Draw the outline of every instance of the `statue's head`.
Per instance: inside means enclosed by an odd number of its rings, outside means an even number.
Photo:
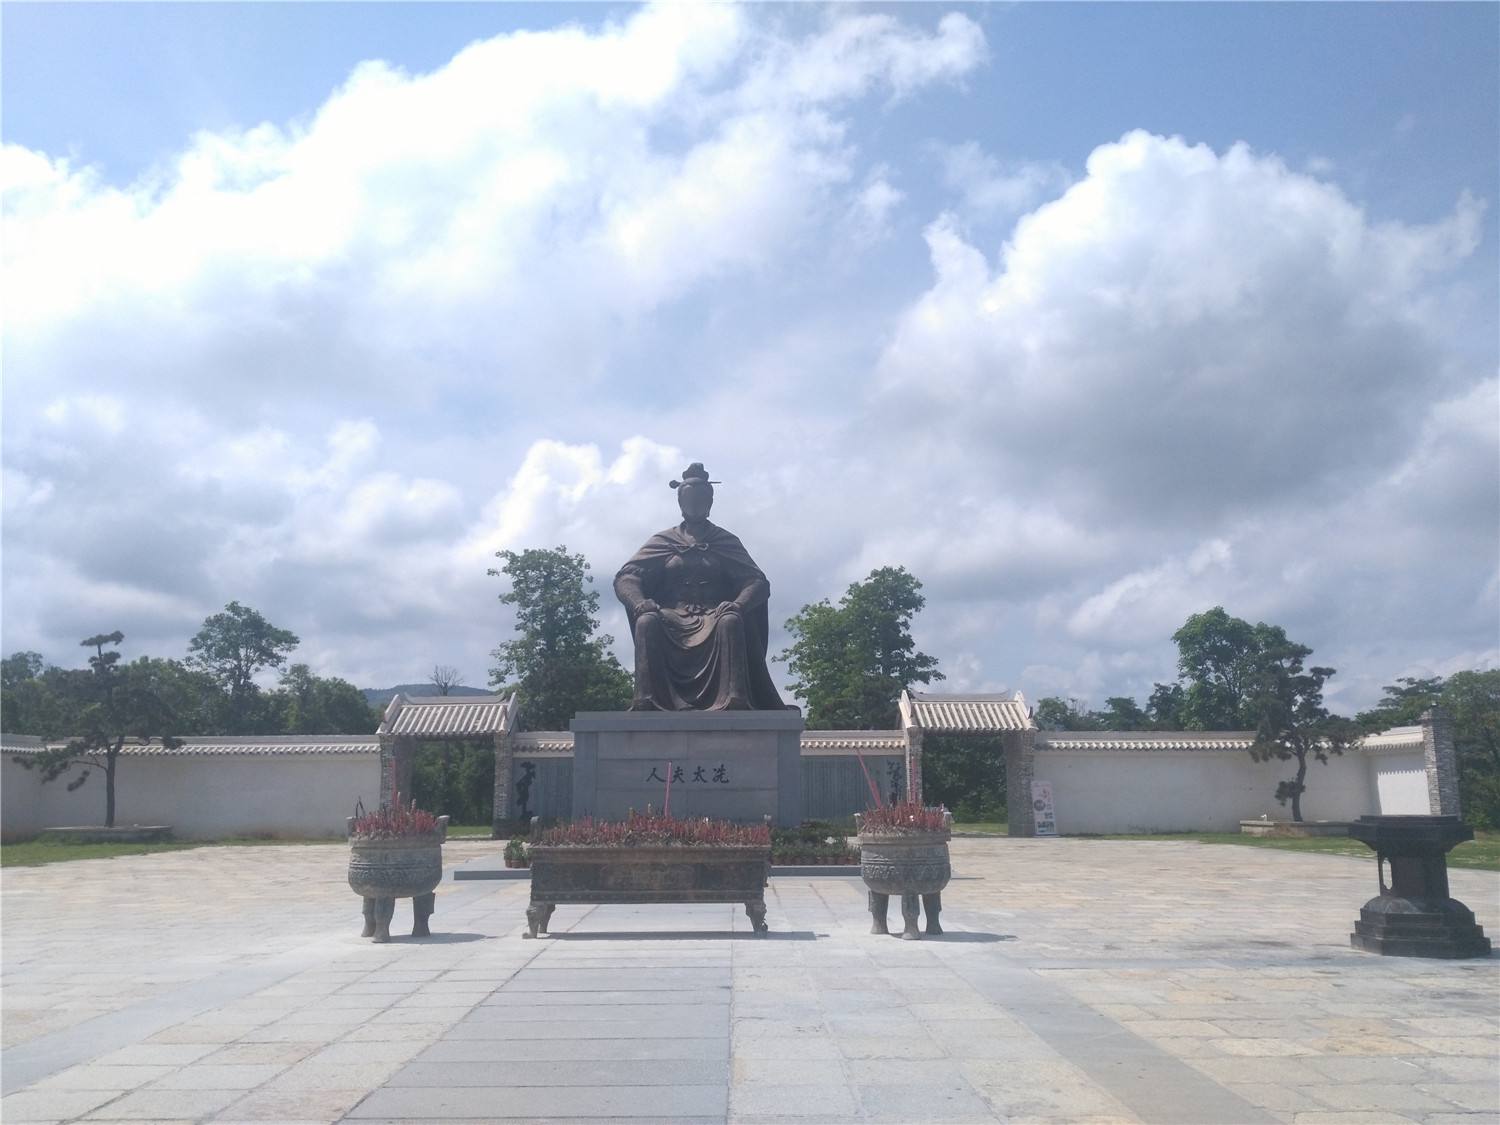
[[[714,495],[713,484],[719,483],[710,481],[702,463],[694,462],[682,473],[682,481],[669,481],[670,487],[676,490],[680,509],[685,519],[704,519],[710,514]]]

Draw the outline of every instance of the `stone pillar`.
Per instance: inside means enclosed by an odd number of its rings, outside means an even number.
[[[410,735],[383,735],[379,738],[381,751],[381,804],[388,806],[393,802],[396,792],[400,792],[402,803],[411,802],[411,790],[416,744],[416,740]]]
[[[379,801],[382,807],[390,806],[396,785],[395,780],[395,736],[383,734],[378,736],[380,760],[380,778]]]
[[[1458,782],[1458,767],[1451,719],[1446,710],[1438,705],[1421,714],[1424,755],[1431,815],[1461,815]]]
[[[511,818],[511,784],[514,756],[514,748],[509,734],[503,730],[494,734],[494,804],[492,818],[492,838],[501,838],[502,825]]]
[[[1034,777],[1034,730],[1008,731],[1003,734],[1007,795],[1008,836],[1031,837],[1035,835],[1035,821],[1031,798],[1031,783]]]
[[[906,727],[905,732],[907,747],[906,753],[907,785],[907,798],[912,801],[921,803],[923,799],[922,770],[923,732],[920,727]]]

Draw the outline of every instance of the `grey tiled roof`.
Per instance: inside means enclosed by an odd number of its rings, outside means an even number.
[[[1104,731],[1100,732],[1038,731],[1034,743],[1037,750],[1098,751],[1200,751],[1207,750],[1246,751],[1254,742],[1255,734],[1251,731]],[[1423,741],[1423,728],[1419,726],[1404,726],[1365,736],[1355,749],[1365,751],[1405,751],[1421,748]]]
[[[342,754],[379,754],[379,745],[375,735],[338,735],[322,736],[293,735],[289,736],[218,736],[184,737],[180,746],[170,749],[164,748],[159,740],[146,741],[129,740],[122,746],[121,756],[289,755]],[[26,745],[12,745],[23,736],[1,736],[4,752],[37,753],[46,747],[41,739],[30,739]],[[58,740],[45,745],[64,746],[67,740]]]
[[[908,692],[902,702],[903,721],[909,712],[913,725],[932,733],[970,733],[979,734],[1034,729],[1024,698],[1018,694],[971,694],[967,695]]]
[[[901,731],[817,731],[804,731],[801,737],[801,751],[805,754],[841,754],[856,750],[873,753],[891,753],[904,752],[906,747],[905,734]],[[512,746],[516,754],[571,754],[574,744],[572,731],[550,731],[534,732],[526,731],[512,735]]]
[[[1393,727],[1384,731],[1368,735],[1362,740],[1361,749],[1369,751],[1388,751],[1417,749],[1423,746],[1423,727],[1419,725]]]
[[[513,736],[512,744],[515,754],[571,754],[574,743],[572,731],[534,731],[532,732],[520,732]]]
[[[510,720],[511,698],[504,696],[456,696],[412,697],[397,694],[388,707],[380,729],[381,734],[427,737],[455,737],[492,735],[505,729]]]
[[[817,730],[804,732],[801,736],[801,753],[806,754],[841,754],[855,750],[874,753],[905,752],[907,742],[902,731],[847,731]]]
[[[1237,731],[1225,732],[1174,731],[1104,731],[1100,732],[1038,731],[1033,742],[1036,750],[1111,751],[1161,751],[1206,750],[1245,751],[1254,743],[1254,732]]]
[[[44,740],[37,736],[22,735],[0,734],[0,753],[36,753],[46,748]]]

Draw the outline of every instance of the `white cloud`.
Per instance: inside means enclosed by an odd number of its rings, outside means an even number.
[[[980,27],[967,17],[953,12],[941,17],[935,36],[913,36],[909,28],[892,16],[879,14],[848,15],[838,12],[823,31],[804,42],[790,43],[783,41],[764,44],[765,56],[747,85],[747,94],[756,101],[779,101],[792,104],[836,102],[863,96],[878,84],[888,85],[894,97],[902,97],[927,84],[960,78],[985,59],[988,50]]]
[[[836,206],[832,196],[860,178],[838,107],[878,87],[907,96],[923,85],[960,76],[980,60],[984,39],[971,20],[950,15],[929,36],[890,17],[837,14],[812,38],[784,39],[761,27],[752,34],[741,10],[719,5],[662,5],[592,34],[574,26],[474,43],[432,74],[408,74],[377,62],[363,64],[309,121],[199,136],[176,162],[128,188],[101,185],[91,171],[11,145],[3,152],[10,385],[18,398],[33,393],[43,371],[49,388],[90,387],[107,364],[135,385],[222,399],[238,413],[248,386],[327,396],[389,393],[421,369],[431,392],[501,378],[519,391],[560,364],[576,381],[597,376],[622,328],[717,277],[768,269]],[[81,338],[65,330],[82,317],[111,329]],[[890,191],[865,187],[864,205],[889,208]],[[214,388],[203,386],[209,370],[230,375]],[[433,341],[442,341],[445,362],[432,362]]]
[[[1002,217],[1012,219],[1043,201],[1061,194],[1073,180],[1066,168],[1057,163],[1019,162],[1007,165],[983,150],[975,141],[954,145],[939,145],[937,149],[942,165],[944,185],[958,193],[965,211],[983,217]]]
[[[1045,456],[1056,473],[1051,482],[1089,502],[1091,512],[1147,497],[1164,517],[1264,507],[1316,487],[1331,487],[1391,457],[1391,444],[1371,438],[1400,426],[1445,378],[1446,328],[1424,303],[1426,279],[1462,260],[1476,245],[1482,206],[1465,196],[1448,217],[1425,227],[1372,222],[1333,186],[1311,179],[1241,145],[1223,153],[1138,131],[1093,152],[1086,177],[1018,222],[994,270],[946,216],[927,229],[935,284],[905,315],[880,364],[880,379],[895,408],[935,421],[961,414],[964,429],[1003,432],[1002,459]]]
[[[1078,179],[1054,164],[932,141],[912,103],[960,87],[985,58],[983,34],[964,16],[663,5],[595,30],[572,26],[483,40],[426,75],[369,62],[306,119],[201,135],[139,184],[107,185],[89,168],[11,145],[0,152],[5,191],[5,651],[31,647],[72,662],[78,636],[120,626],[138,651],[178,655],[202,618],[235,597],[304,636],[303,659],[368,686],[416,678],[437,662],[455,664],[476,684],[507,625],[494,551],[564,544],[593,562],[606,630],[624,632],[608,579],[647,535],[677,518],[666,480],[700,458],[723,480],[716,511],[771,575],[773,632],[805,602],[839,593],[878,565],[908,565],[930,597],[917,636],[962,689],[1138,696],[1172,673],[1171,630],[1209,604],[1280,623],[1342,669],[1338,687],[1359,699],[1396,673],[1494,650],[1497,389],[1489,310],[1461,314],[1446,281],[1478,241],[1483,205],[1466,197],[1431,224],[1390,223],[1269,154],[1136,133],[1097,148]],[[925,220],[929,278],[906,222]]]
[[[1203,607],[1234,600],[1224,596],[1233,578],[1233,552],[1226,540],[1216,538],[1198,545],[1189,554],[1122,576],[1083,602],[1066,621],[1067,631],[1080,639],[1096,641],[1104,639],[1126,646],[1141,637],[1162,637],[1170,634],[1190,615]]]
[[[889,236],[892,216],[897,207],[905,197],[905,193],[894,187],[886,178],[887,170],[881,169],[869,179],[866,185],[856,196],[849,210],[848,219],[855,242],[867,243]]]

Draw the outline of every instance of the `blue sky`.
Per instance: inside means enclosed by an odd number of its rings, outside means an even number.
[[[495,549],[563,543],[588,555],[605,591],[606,628],[622,633],[606,580],[642,538],[674,515],[665,479],[698,459],[727,481],[716,511],[772,575],[774,622],[883,564],[907,564],[928,586],[918,639],[962,688],[1138,698],[1173,673],[1170,631],[1208,605],[1281,624],[1339,670],[1335,703],[1362,707],[1394,676],[1493,665],[1500,659],[1495,392],[1500,8],[1494,5],[1071,4],[690,8],[463,4],[11,4],[3,12],[6,339],[3,645],[72,663],[78,636],[120,627],[132,651],[178,656],[201,619],[235,597],[299,633],[314,667],[373,687],[454,663],[477,685],[507,624],[483,562]]]
[[[1092,4],[974,6],[866,5],[929,24],[944,11],[965,11],[985,29],[992,60],[940,119],[915,102],[885,130],[909,140],[977,140],[996,151],[1075,164],[1101,140],[1137,128],[1184,135],[1222,148],[1240,139],[1275,150],[1293,163],[1337,154],[1362,184],[1361,196],[1411,220],[1465,186],[1481,192],[1497,183],[1493,138],[1500,129],[1500,88],[1494,46],[1500,19],[1493,4]],[[57,154],[73,152],[120,183],[176,152],[192,131],[292,120],[315,110],[359,61],[378,57],[410,71],[434,70],[467,43],[498,34],[574,22],[590,26],[628,15],[630,6],[451,3],[120,4],[13,4],[4,14],[4,126],[8,140]],[[782,9],[780,19],[806,22],[809,13]]]

